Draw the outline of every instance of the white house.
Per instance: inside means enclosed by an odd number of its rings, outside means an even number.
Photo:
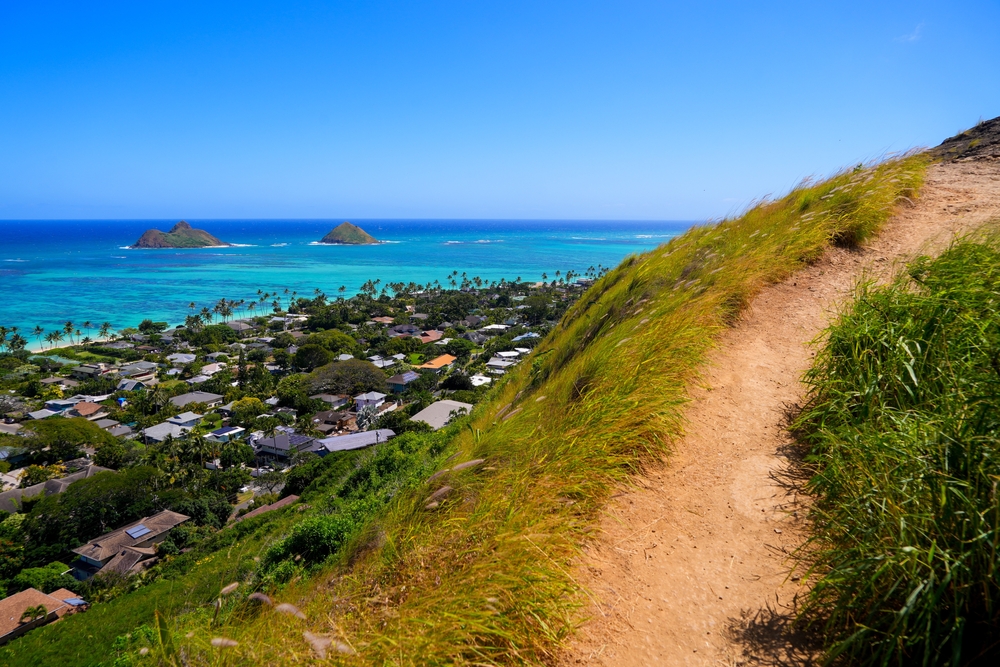
[[[365,408],[370,407],[379,408],[385,401],[386,395],[378,392],[368,392],[354,397],[355,407],[359,411]]]

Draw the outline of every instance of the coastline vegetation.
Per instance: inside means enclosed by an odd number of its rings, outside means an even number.
[[[830,660],[863,665],[913,664],[940,665],[993,664],[1000,656],[1000,580],[997,576],[1000,517],[997,488],[1000,477],[1000,239],[995,230],[959,240],[937,259],[920,258],[888,286],[860,283],[852,304],[832,327],[808,377],[812,398],[795,422],[817,471],[810,485],[818,500],[812,515],[816,534],[805,550],[816,578],[805,614],[827,639]]]

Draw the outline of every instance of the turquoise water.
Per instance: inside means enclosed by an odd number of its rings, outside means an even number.
[[[454,270],[488,281],[506,279],[539,280],[545,272],[551,280],[556,270],[582,272],[591,266],[615,266],[627,255],[650,249],[691,227],[688,222],[574,221],[443,221],[369,220],[353,221],[386,243],[374,246],[328,246],[314,243],[341,220],[298,221],[260,220],[188,221],[238,247],[183,250],[133,250],[125,248],[151,227],[167,230],[177,221],[0,221],[0,325],[17,326],[35,347],[29,331],[37,325],[49,330],[61,327],[64,322],[110,322],[116,329],[133,326],[146,317],[177,324],[190,312],[189,305],[210,306],[221,298],[254,300],[258,289],[284,294],[285,288],[310,297],[317,288],[334,297],[342,285],[351,296],[368,280],[423,283],[445,279]]]

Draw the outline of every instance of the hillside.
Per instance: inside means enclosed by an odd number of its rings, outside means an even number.
[[[359,227],[349,222],[345,221],[326,234],[319,243],[330,244],[362,245],[379,243],[379,241]]]
[[[326,653],[342,664],[551,664],[560,660],[643,665],[652,636],[661,648],[683,634],[686,642],[711,632],[709,648],[685,643],[675,662],[714,663],[734,647],[721,641],[728,619],[771,599],[780,581],[749,568],[763,563],[780,570],[781,556],[737,559],[721,545],[737,535],[715,511],[734,515],[727,492],[741,479],[749,512],[770,488],[776,448],[784,446],[782,412],[809,354],[804,347],[833,298],[847,290],[864,260],[876,268],[919,247],[938,215],[983,217],[968,194],[996,182],[996,170],[957,161],[944,170],[923,153],[856,168],[760,203],[738,217],[693,230],[654,251],[628,259],[593,285],[525,361],[510,372],[472,415],[433,435],[408,434],[367,452],[303,494],[304,504],[232,527],[177,561],[172,575],[86,613],[38,630],[0,652],[8,664],[54,664],[72,653],[80,662],[105,660],[112,640],[121,664],[171,663],[182,652],[188,664],[299,664]],[[737,539],[750,553],[795,546],[799,528],[776,532],[774,507]],[[733,586],[700,600],[704,587],[720,579],[705,563],[737,570]],[[568,657],[559,651],[585,615],[596,617]],[[681,568],[672,560],[678,535],[692,542]],[[220,589],[235,580],[239,589],[212,608]],[[671,612],[642,615],[655,597],[662,604]],[[862,251],[888,222],[890,231],[869,250]],[[675,588],[650,586],[676,572]],[[680,631],[690,613],[700,614],[691,630]],[[80,639],[98,635],[106,653]],[[734,588],[762,579],[762,588]],[[269,602],[249,597],[266,592]]]
[[[226,246],[231,245],[219,239],[203,230],[192,228],[190,224],[184,221],[179,221],[170,231],[165,233],[156,229],[148,229],[131,247],[147,249],[160,248],[193,248]]]

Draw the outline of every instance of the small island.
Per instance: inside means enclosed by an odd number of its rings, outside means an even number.
[[[143,249],[158,248],[195,248],[228,246],[232,245],[223,241],[203,230],[192,228],[190,224],[185,221],[179,221],[170,231],[165,233],[156,229],[149,229],[130,247]]]
[[[321,239],[319,243],[328,244],[345,244],[354,245],[377,244],[381,242],[376,239],[359,227],[349,222],[344,222],[332,230]]]

